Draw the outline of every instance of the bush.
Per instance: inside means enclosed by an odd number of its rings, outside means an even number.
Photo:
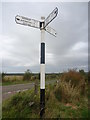
[[[71,81],[71,83],[74,87],[80,85],[81,84],[85,84],[85,82],[84,78],[80,73],[73,69],[74,70],[69,70],[69,71],[64,73],[61,77],[60,79],[63,81],[67,82]]]
[[[2,82],[6,81],[5,80],[5,74],[6,73],[2,72]]]
[[[88,82],[90,82],[90,70],[88,73]]]
[[[2,81],[2,74],[0,72],[0,84]]]
[[[59,101],[67,103],[70,102],[75,102],[79,100],[80,96],[80,91],[78,87],[74,87],[71,83],[71,81],[67,82],[66,81],[62,81],[58,84],[60,85],[57,85],[54,91],[56,97]]]
[[[85,77],[79,72],[81,71],[77,72],[77,71],[73,69],[74,70],[70,70],[67,72],[63,73],[61,77],[60,76],[60,81],[56,86],[54,92],[55,95],[58,100],[60,101],[67,102],[65,103],[70,102],[79,101],[80,97],[87,95],[86,88],[87,87],[85,81]]]
[[[27,70],[24,75],[23,80],[31,80],[31,74],[30,70]]]

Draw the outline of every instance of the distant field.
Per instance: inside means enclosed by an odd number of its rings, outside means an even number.
[[[28,80],[23,80],[23,76],[25,75],[16,75],[18,74],[14,75],[8,75],[10,74],[4,76],[4,80],[2,82],[3,87],[5,85],[10,85],[19,84],[23,84],[33,82],[36,80],[34,79],[38,79],[38,81],[40,81],[39,76],[39,74],[34,74],[32,75],[30,80],[26,79]],[[45,78],[46,82],[48,80],[58,80],[58,79],[60,75],[58,74],[46,74],[46,80]]]
[[[22,76],[20,75],[21,76],[17,75],[11,75],[13,76],[9,75],[11,76],[7,75],[5,77],[5,81],[10,81],[14,80],[12,81],[17,80],[22,80],[23,78],[23,74]]]
[[[22,76],[16,75],[8,75],[7,77],[7,74],[4,78],[4,81],[2,83],[3,87],[5,85],[10,85],[19,84],[23,84],[32,82],[32,80],[27,81],[29,80],[25,81],[23,79],[23,74]]]

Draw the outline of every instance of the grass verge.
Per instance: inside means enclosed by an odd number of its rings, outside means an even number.
[[[32,83],[34,81],[13,81],[15,82],[5,81],[7,82],[2,82],[2,86],[14,85],[19,84],[23,84]]]
[[[78,100],[75,99],[74,102],[71,98],[70,102],[68,97],[66,102],[64,99],[65,96],[62,96],[63,98],[59,99],[58,98],[57,96],[61,96],[61,94],[61,93],[59,90],[56,95],[55,91],[56,93],[57,89],[60,89],[61,91],[59,84],[55,84],[51,85],[47,85],[46,87],[45,100],[46,101],[45,106],[45,113],[44,117],[47,118],[88,118],[88,102],[87,97],[79,95],[80,99]],[[33,90],[29,90],[22,92],[20,92],[15,95],[9,99],[3,102],[2,112],[3,118],[40,118],[40,92],[39,90],[37,95],[34,94],[34,90],[32,89]],[[31,107],[30,104],[33,102],[34,103]],[[74,96],[69,96],[72,97]],[[67,94],[69,94],[68,92]]]

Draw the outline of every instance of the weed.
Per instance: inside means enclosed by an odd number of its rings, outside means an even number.
[[[72,84],[72,80],[67,81],[63,79],[64,80],[59,81],[59,82],[52,85],[48,85],[46,86],[45,97],[45,118],[59,118],[57,119],[64,118],[83,118],[88,117],[88,103],[87,96],[81,93],[82,89],[80,86],[82,82],[82,84],[84,83],[83,81],[79,81],[79,84],[77,85]],[[40,118],[40,91],[39,89],[37,95],[34,94],[34,90],[32,89],[33,90],[29,90],[22,92],[18,93],[11,98],[3,102],[3,110],[2,115],[3,113],[3,118],[23,118]],[[30,107],[30,102],[31,102],[35,103],[31,106]],[[72,78],[73,80],[73,76],[72,74]],[[64,74],[63,75],[64,77]]]
[[[80,96],[80,92],[78,88],[73,86],[71,83],[71,81],[68,82],[62,81],[59,83],[59,88],[57,85],[55,89],[54,88],[54,93],[56,97],[58,100],[66,103],[71,102],[75,102],[79,100]]]

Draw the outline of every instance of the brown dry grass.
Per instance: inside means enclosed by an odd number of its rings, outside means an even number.
[[[74,70],[68,70],[70,71],[66,72],[61,76],[61,80],[64,81],[68,82],[71,81],[71,84],[75,86],[79,85],[81,82],[81,84],[85,83],[84,77],[77,71],[73,69]]]
[[[83,76],[78,72],[75,70],[70,70],[67,72],[63,73],[63,74],[60,78],[60,80],[58,84],[56,86],[54,90],[55,95],[58,100],[63,102],[66,103],[78,102],[79,101],[81,96],[87,95],[86,88],[87,86],[86,85],[84,76]]]
[[[78,87],[74,87],[71,83],[71,81],[68,82],[62,81],[59,83],[60,84],[56,86],[55,91],[54,89],[55,93],[54,91],[55,94],[55,95],[59,101],[66,103],[70,103],[74,102],[79,101],[80,95],[80,89]]]
[[[23,76],[5,76],[4,79],[4,81],[10,81],[11,82],[19,80],[23,80]]]

